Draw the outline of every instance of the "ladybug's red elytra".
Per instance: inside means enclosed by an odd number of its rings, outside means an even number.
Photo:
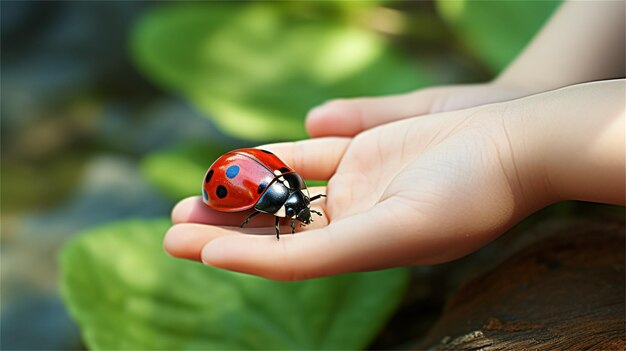
[[[295,220],[299,221],[306,225],[311,223],[311,212],[321,216],[320,212],[310,209],[310,202],[326,196],[321,194],[310,197],[305,183],[301,176],[270,151],[252,148],[243,148],[226,153],[217,159],[210,167],[204,177],[202,191],[203,201],[209,207],[216,210],[226,212],[237,212],[254,208],[255,212],[248,216],[241,225],[242,228],[255,216],[261,213],[276,215],[275,223],[276,237],[280,239],[279,221],[281,217],[291,219],[291,233],[295,233]]]

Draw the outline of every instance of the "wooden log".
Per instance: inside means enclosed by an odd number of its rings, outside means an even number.
[[[623,222],[593,222],[571,220],[543,227],[523,240],[524,244],[487,273],[466,283],[449,300],[442,315],[416,349],[455,350],[577,350],[586,349],[611,350],[615,349],[624,350],[626,346],[625,321],[625,243]]]

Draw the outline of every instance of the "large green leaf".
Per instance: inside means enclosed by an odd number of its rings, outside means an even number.
[[[73,316],[79,324],[87,346],[92,349],[292,349],[359,349],[365,347],[376,334],[399,303],[407,284],[407,271],[403,269],[354,274],[290,283],[276,282],[256,277],[221,270],[167,256],[161,248],[162,235],[171,224],[166,220],[139,221],[135,220],[112,224],[88,231],[71,242],[63,251],[61,257],[63,298]]]
[[[309,3],[307,8],[289,7],[276,3],[194,3],[160,6],[143,16],[137,24],[132,39],[133,56],[139,67],[164,88],[188,98],[195,106],[213,118],[223,130],[235,136],[252,140],[299,138],[305,137],[303,119],[308,109],[330,98],[395,93],[417,88],[431,82],[428,75],[391,50],[387,42],[377,34],[314,10],[325,4]]]
[[[495,72],[500,71],[515,58],[538,31],[561,1],[520,1],[438,0],[437,6],[440,13],[445,20],[450,23],[462,42],[463,46],[479,58],[490,68]]]

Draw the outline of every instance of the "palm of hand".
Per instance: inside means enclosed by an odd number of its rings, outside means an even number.
[[[497,150],[494,140],[505,136],[485,120],[495,120],[493,113],[480,110],[473,113],[455,113],[423,118],[413,118],[389,124],[361,133],[350,144],[342,158],[336,172],[328,183],[328,196],[325,210],[331,220],[330,229],[338,222],[349,221],[353,227],[385,238],[396,249],[388,250],[398,257],[389,257],[387,267],[403,263],[432,263],[444,261],[464,255],[478,248],[498,234],[518,216],[513,205],[515,196],[519,196],[520,190],[512,181],[516,177],[506,165],[510,163],[506,150]],[[364,237],[360,240],[378,240]]]

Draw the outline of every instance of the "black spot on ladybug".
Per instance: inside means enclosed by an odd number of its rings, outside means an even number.
[[[264,191],[267,186],[267,182],[261,182],[258,187],[257,192],[259,194],[260,194]]]
[[[240,167],[236,165],[231,165],[226,171],[226,176],[230,179],[236,177],[240,170]]]
[[[208,201],[208,195],[205,189],[204,188],[203,186],[202,191],[202,195],[203,199],[205,202]]]
[[[285,167],[284,167],[283,167],[278,170],[282,173],[286,173],[291,171],[287,168]]]
[[[216,190],[216,194],[218,198],[222,199],[226,197],[228,193],[227,189],[223,185],[219,185]]]
[[[214,170],[210,170],[207,174],[205,178],[205,183],[209,183],[209,182],[211,179],[214,173]]]
[[[265,153],[273,155],[273,153],[269,151],[261,149],[259,150]]]

